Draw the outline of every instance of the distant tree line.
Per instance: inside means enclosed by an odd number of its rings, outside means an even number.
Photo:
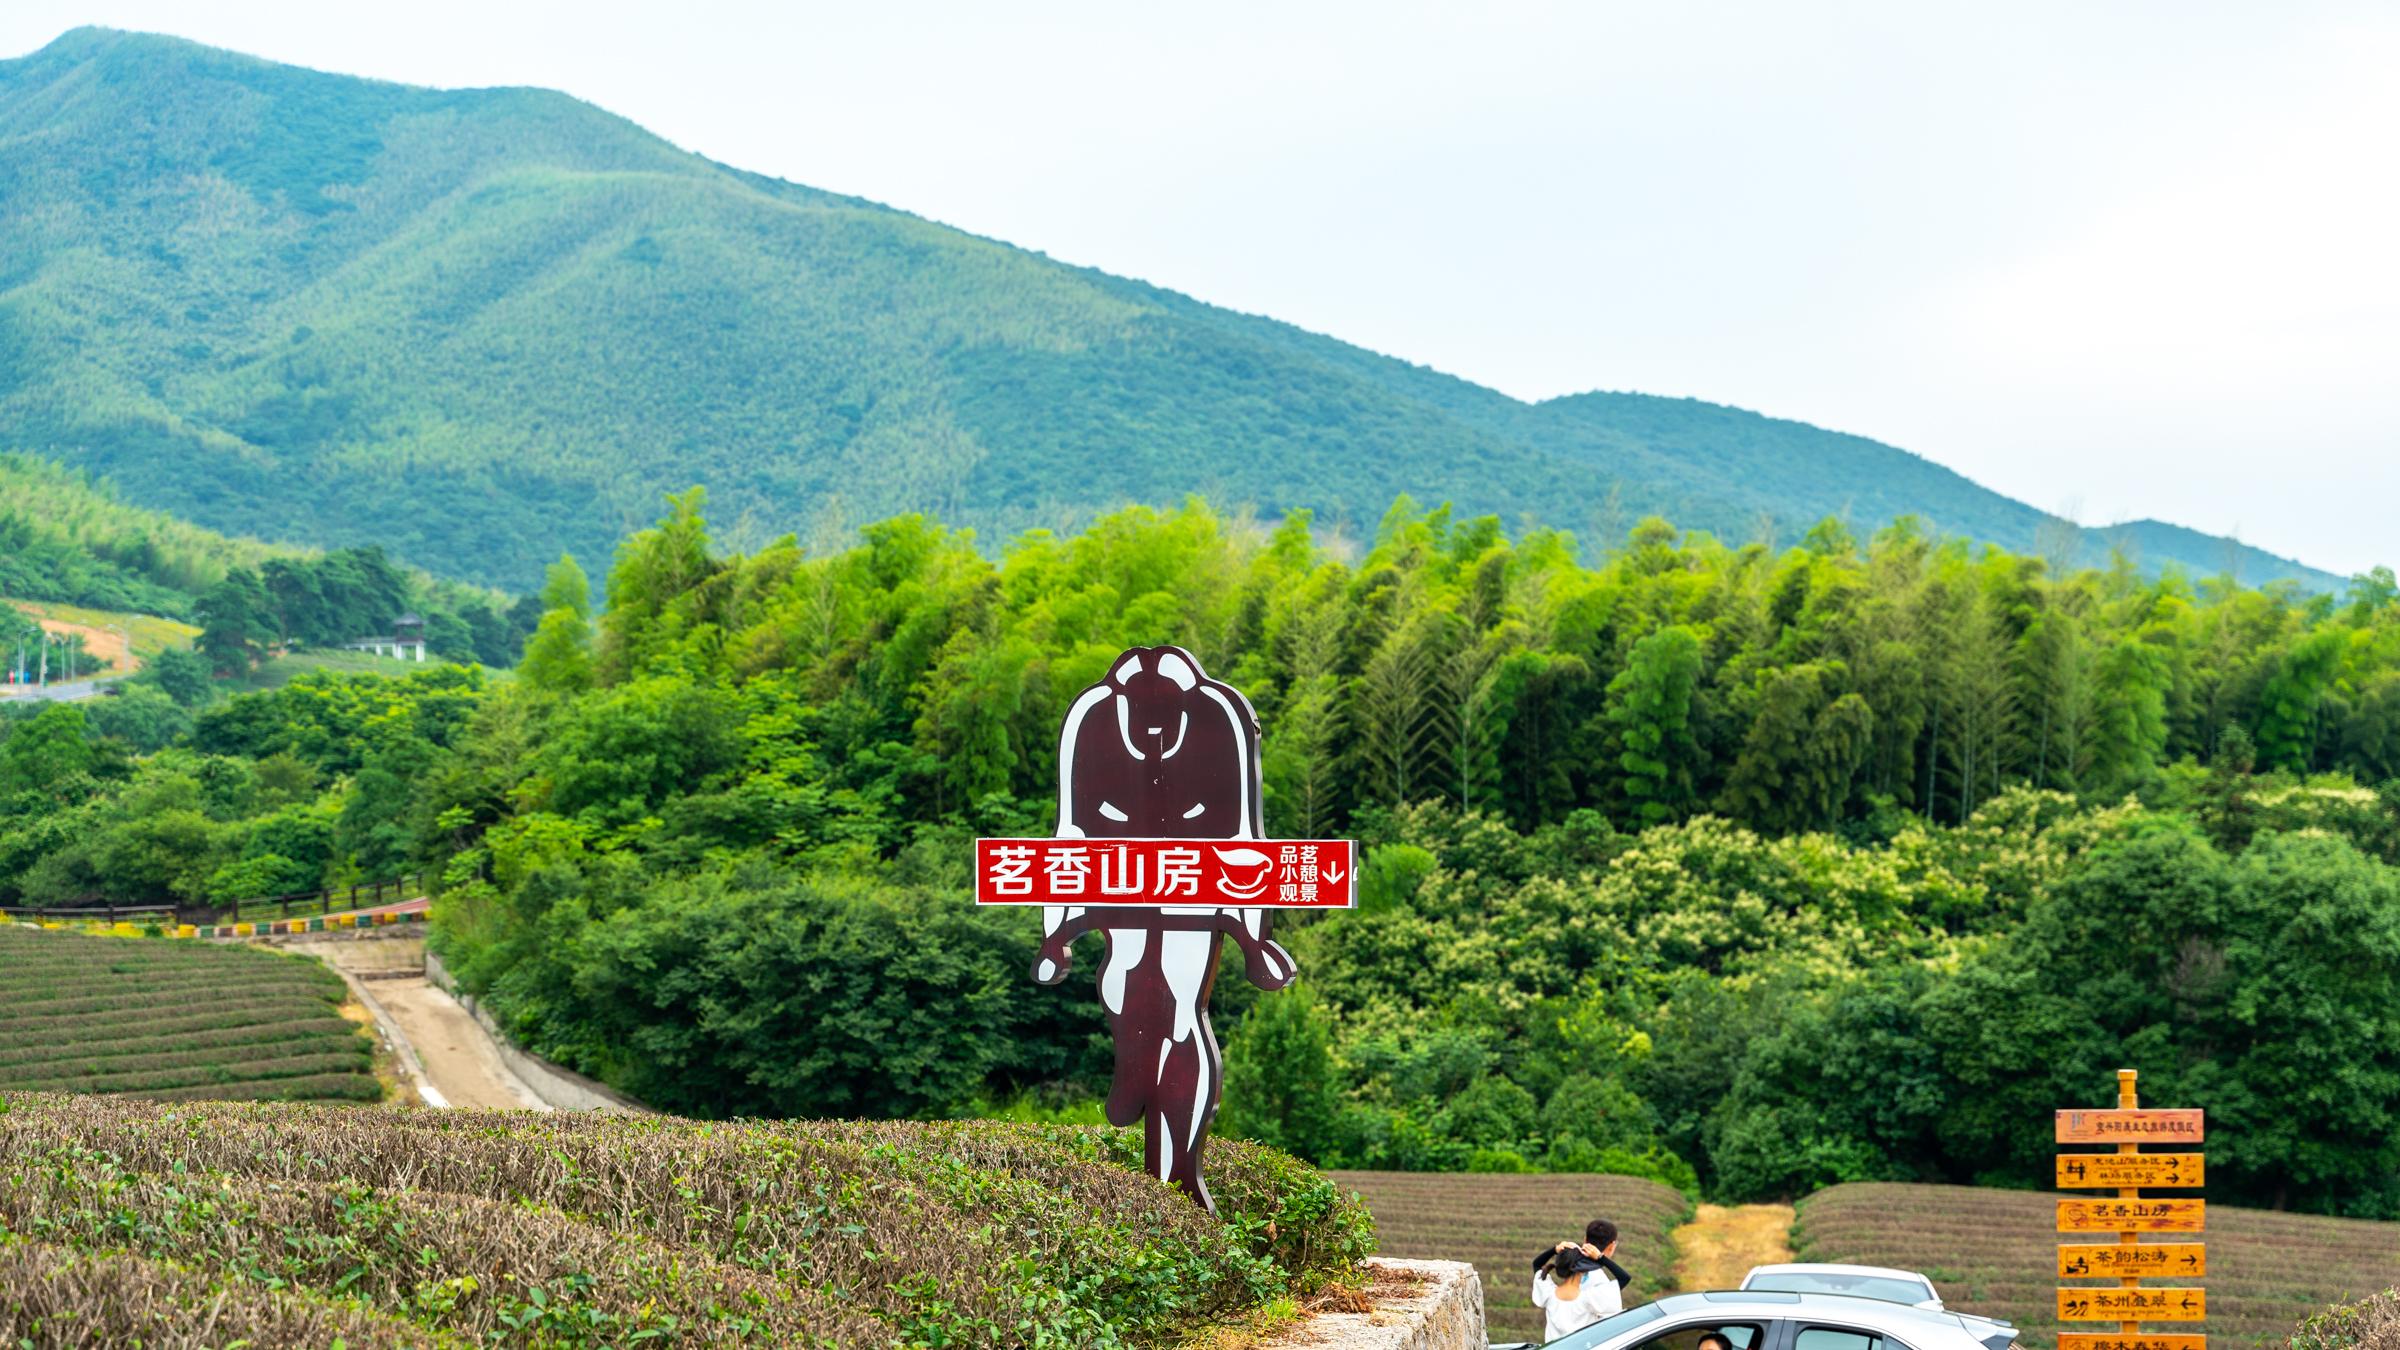
[[[195,644],[221,674],[247,673],[276,649],[335,646],[355,639],[392,635],[395,621],[408,612],[422,618],[428,649],[446,658],[502,667],[513,663],[537,611],[529,601],[505,610],[465,588],[430,583],[390,562],[379,545],[338,550],[316,557],[271,557],[255,568],[236,566],[198,598],[194,610],[204,629]]]
[[[694,496],[627,543],[612,574],[589,678],[611,689],[671,668],[739,685],[770,675],[834,710],[832,757],[880,756],[911,818],[969,817],[1047,798],[1060,708],[1127,643],[1180,640],[1253,698],[1265,726],[1270,820],[1299,835],[1337,827],[1365,808],[1437,799],[1533,830],[1587,807],[1621,821],[1662,824],[1715,813],[1772,833],[1819,829],[1888,834],[1901,813],[1958,823],[2010,784],[2114,798],[2176,764],[2232,761],[2296,773],[2341,771],[2370,784],[2400,775],[2400,592],[2387,568],[2358,578],[2346,597],[2139,573],[2126,561],[2055,577],[2041,559],[1935,539],[1908,518],[1862,542],[1830,520],[1781,553],[1643,522],[1595,567],[1555,532],[1508,540],[1494,519],[1463,521],[1401,501],[1356,559],[1313,539],[1305,514],[1271,528],[1237,528],[1201,508],[1113,515],[1075,538],[1029,534],[991,563],[964,537],[912,517],[869,528],[859,549],[811,558],[788,541],[743,558],[712,555]]]

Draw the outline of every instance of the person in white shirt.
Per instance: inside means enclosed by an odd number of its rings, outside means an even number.
[[[1598,1219],[1587,1227],[1587,1241],[1581,1245],[1565,1242],[1535,1257],[1532,1302],[1545,1313],[1545,1340],[1557,1338],[1586,1327],[1623,1309],[1622,1287],[1630,1278],[1613,1259],[1618,1240],[1614,1225]]]

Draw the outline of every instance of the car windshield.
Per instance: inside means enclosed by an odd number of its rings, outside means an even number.
[[[1811,1293],[1843,1294],[1897,1303],[1914,1304],[1932,1300],[1935,1296],[1928,1283],[1889,1276],[1817,1271],[1762,1272],[1744,1283],[1746,1289]]]
[[[1543,1350],[1589,1350],[1613,1338],[1618,1334],[1664,1317],[1664,1309],[1658,1303],[1648,1303],[1623,1311],[1547,1344]]]

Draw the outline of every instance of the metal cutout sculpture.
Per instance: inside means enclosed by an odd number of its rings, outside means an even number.
[[[1106,1117],[1119,1127],[1144,1124],[1146,1168],[1213,1211],[1200,1161],[1221,1094],[1221,1059],[1207,1007],[1223,941],[1229,935],[1241,951],[1246,976],[1262,990],[1282,990],[1297,973],[1292,957],[1270,935],[1273,908],[1347,908],[1352,902],[1355,850],[1349,841],[1275,841],[1264,836],[1257,716],[1242,693],[1205,675],[1195,657],[1177,646],[1132,647],[1070,705],[1060,734],[1060,796],[1055,837],[1044,840],[983,839],[977,842],[977,902],[1044,906],[1044,935],[1032,974],[1045,985],[1065,979],[1075,939],[1098,930],[1106,943],[1097,983],[1116,1047]]]

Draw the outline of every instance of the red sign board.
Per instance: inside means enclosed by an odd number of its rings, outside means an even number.
[[[976,899],[979,904],[1290,909],[1350,908],[1355,904],[1355,846],[1346,840],[1154,839],[980,838],[976,845]]]

